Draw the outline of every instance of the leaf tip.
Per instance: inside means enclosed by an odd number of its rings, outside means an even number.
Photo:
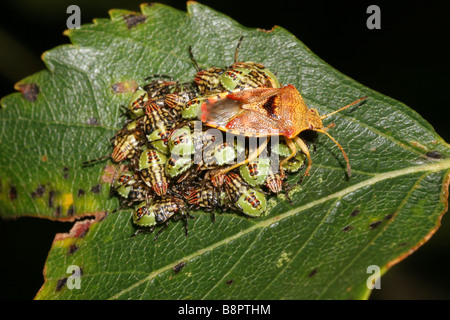
[[[120,20],[122,18],[123,10],[117,9],[111,9],[107,11],[107,12],[109,16],[112,21]]]
[[[146,13],[149,8],[154,6],[156,4],[154,3],[149,3],[145,2],[147,3],[141,3],[140,5],[140,9],[142,13],[146,14]]]
[[[261,28],[257,28],[257,30],[265,33],[271,33],[275,30],[274,29],[279,27],[280,26],[275,25],[269,30]]]
[[[202,5],[196,1],[192,0],[188,0],[186,5],[187,7],[187,11],[190,15],[191,14],[196,10],[194,9],[201,7]]]
[[[69,37],[70,39],[71,35],[73,29],[65,29],[62,33],[63,35]]]

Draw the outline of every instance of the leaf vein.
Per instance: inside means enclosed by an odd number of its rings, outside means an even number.
[[[185,262],[191,260],[216,248],[227,244],[235,240],[260,228],[264,228],[294,215],[305,210],[310,209],[327,201],[332,199],[339,198],[363,188],[388,179],[392,179],[401,176],[421,172],[436,172],[450,169],[450,159],[434,162],[427,165],[417,166],[402,169],[378,174],[371,178],[359,183],[343,189],[333,194],[326,196],[284,213],[266,220],[261,221],[252,226],[218,242],[190,254],[185,257],[151,272],[148,276],[128,287],[121,290],[108,299],[117,299],[123,294],[129,291],[147,281],[150,281],[162,273],[169,271],[176,265],[181,262]]]

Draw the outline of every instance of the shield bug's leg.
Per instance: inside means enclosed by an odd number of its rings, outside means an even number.
[[[188,218],[192,219],[196,218],[183,211],[182,216],[175,216],[172,218],[174,222],[178,221],[182,219],[184,220],[184,222],[185,236],[188,237]]]
[[[218,201],[214,201],[214,203],[212,207],[212,214],[211,218],[213,224],[216,220],[215,213],[219,205],[220,200],[216,200]],[[214,199],[218,199],[220,195],[219,194],[219,190],[218,192],[217,188],[213,187],[212,190],[212,198]]]
[[[299,180],[295,183],[291,185],[287,185],[285,188],[285,193],[286,199],[290,202],[288,203],[292,204],[292,201],[289,195],[289,192],[295,187],[302,183],[304,176],[305,175],[302,175]]]
[[[151,226],[153,227],[142,228],[142,227],[137,229],[131,236],[132,237],[133,237],[139,234],[144,233],[151,233],[155,230],[156,226]]]
[[[126,108],[124,105],[121,105],[120,108],[120,117],[123,118],[121,117],[126,117],[128,112],[127,106]]]
[[[284,191],[285,195],[285,196],[289,203],[290,204],[292,205],[293,202],[289,195],[289,191],[291,190],[293,186],[289,186],[284,190],[285,192]]]
[[[183,207],[179,207],[181,214],[181,215],[180,219],[184,219],[184,222],[185,236],[188,237],[188,219],[195,219],[195,217],[189,214],[189,211],[186,211]]]
[[[128,209],[130,208],[130,204],[122,204],[117,208],[115,209],[110,213],[114,214],[118,211],[121,210]]]
[[[185,232],[185,236],[188,237],[188,219],[186,216],[184,219],[184,226]]]
[[[140,228],[136,230],[131,236],[132,237],[134,237],[139,234],[145,232]]]
[[[169,221],[166,221],[166,222],[156,234],[154,238],[154,241],[157,241],[158,238],[161,233],[167,229],[169,225]]]
[[[285,194],[285,196],[289,203],[290,204],[292,205],[293,201],[292,203],[292,200],[289,195],[288,191],[286,191]]]
[[[103,161],[110,158],[112,156],[110,155],[106,156],[105,156],[90,160],[83,162],[82,165],[83,167],[88,166],[94,163],[98,162]]]
[[[265,139],[264,143],[259,146],[257,150],[256,150],[251,154],[249,156],[246,160],[240,162],[224,169],[217,171],[219,172],[214,175],[224,174],[236,168],[242,166],[240,165],[245,165],[257,158],[263,151],[266,147],[270,138],[270,136],[268,136],[267,139]]]
[[[298,150],[294,142],[292,141],[293,139],[290,139],[285,137],[285,141],[291,151],[291,153],[287,158],[283,159],[280,163],[280,172],[284,172],[283,167],[283,165],[293,157],[295,156]],[[306,149],[307,150],[308,150],[307,145],[302,142],[303,144]],[[301,145],[297,143],[300,147],[302,150],[303,151],[302,145]],[[309,151],[307,153],[308,159],[310,159],[309,155]],[[298,137],[293,138],[295,139],[296,138]]]
[[[305,175],[308,176],[312,163],[311,157],[309,151],[309,150],[306,144],[302,139],[297,136],[297,137],[294,138],[295,142],[300,148],[303,153],[305,153],[306,156],[308,160],[308,163],[307,168],[305,172]],[[295,147],[295,145],[291,140],[291,142]]]
[[[186,121],[182,121],[175,126],[171,129],[171,133],[168,137],[167,139],[170,140],[173,134],[174,133],[179,129],[187,125],[188,126],[192,129],[193,124],[194,125],[197,120],[184,120]]]
[[[131,237],[135,237],[137,235],[144,232],[142,230],[141,228],[137,229],[131,236]]]
[[[150,80],[148,79],[157,78],[166,78],[170,80],[171,81],[173,81],[173,77],[168,75],[160,74],[156,74],[149,76],[144,79],[146,81]]]

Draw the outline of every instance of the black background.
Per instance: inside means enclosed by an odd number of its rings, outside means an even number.
[[[448,93],[450,89],[449,37],[450,33],[449,21],[450,3],[442,1],[328,1],[246,1],[230,0],[226,1],[200,1],[212,8],[229,16],[245,26],[270,30],[275,24],[281,26],[295,35],[323,60],[351,78],[381,93],[401,101],[422,115],[446,141],[450,141]],[[46,67],[40,59],[42,53],[58,45],[70,43],[68,38],[62,35],[68,16],[66,9],[69,4],[77,4],[81,9],[82,24],[91,23],[93,18],[108,18],[107,11],[113,7],[138,11],[141,1],[125,1],[115,0],[102,3],[92,1],[45,1],[17,0],[13,1],[2,1],[0,19],[0,97],[12,92],[14,83]],[[16,220],[0,220],[0,280],[1,286],[0,297],[6,299],[32,299],[43,282],[42,270],[55,233],[69,231],[71,224],[31,218],[21,218]],[[450,219],[444,215],[441,227],[434,237],[409,258],[392,268],[381,280],[381,290],[374,290],[371,299],[450,299],[450,269]],[[381,30],[370,30],[366,27],[367,7],[373,3],[381,8]],[[185,1],[158,1],[186,11]]]

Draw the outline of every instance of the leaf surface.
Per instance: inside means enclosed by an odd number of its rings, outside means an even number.
[[[279,26],[270,31],[250,29],[207,7],[190,1],[187,13],[162,5],[143,5],[140,13],[121,10],[110,10],[111,19],[99,19],[88,25],[66,32],[73,44],[57,47],[45,53],[43,57],[48,69],[22,80],[16,87],[20,92],[3,98],[0,113],[0,214],[5,217],[29,216],[73,220],[86,217],[76,223],[70,234],[57,235],[45,265],[45,282],[36,299],[365,299],[371,293],[366,284],[369,266],[379,266],[382,272],[414,251],[436,231],[447,206],[450,160],[450,148],[422,117],[403,104],[363,86],[335,70],[317,57],[295,37]],[[117,199],[109,197],[109,184],[114,168],[109,162],[82,168],[83,161],[109,154],[111,150],[109,140],[122,125],[119,106],[128,104],[135,86],[145,84],[143,79],[152,74],[169,75],[182,82],[191,81],[196,72],[187,49],[190,44],[200,67],[232,65],[237,41],[242,35],[244,39],[239,52],[239,60],[260,62],[276,73],[281,83],[294,85],[300,91],[308,106],[318,109],[320,114],[327,114],[365,95],[370,98],[362,106],[350,108],[328,119],[337,125],[329,131],[349,154],[353,174],[349,180],[346,175],[345,162],[338,148],[325,135],[317,135],[311,175],[291,194],[293,205],[281,195],[268,201],[271,207],[266,217],[252,219],[233,213],[219,214],[213,224],[208,213],[194,212],[196,219],[189,223],[189,238],[184,236],[182,223],[173,223],[154,243],[152,235],[141,234],[131,238],[135,230],[130,219],[131,211],[112,212],[118,205]],[[80,289],[70,289],[73,278],[67,270],[73,264],[81,269]]]

